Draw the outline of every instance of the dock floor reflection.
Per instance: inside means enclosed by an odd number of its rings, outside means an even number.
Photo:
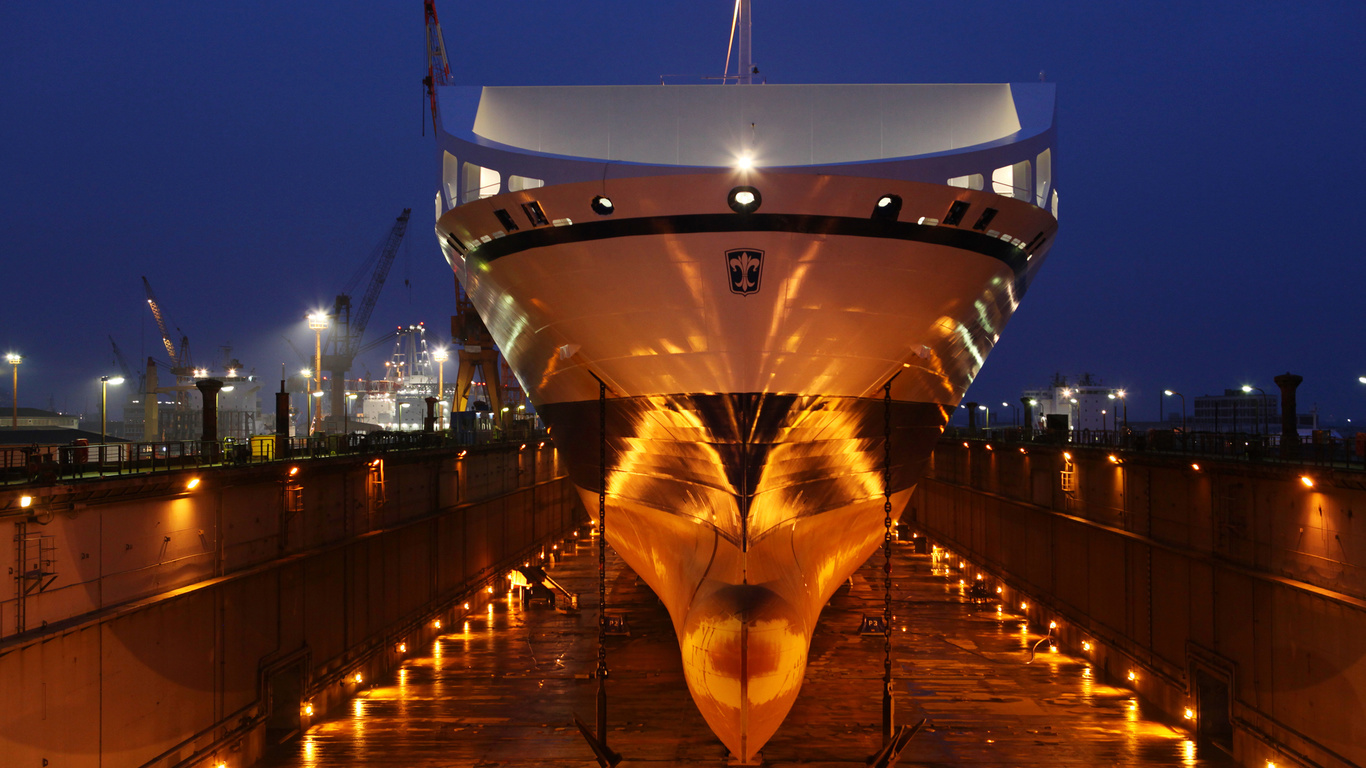
[[[556,580],[584,597],[582,613],[565,613],[498,594],[491,611],[481,602],[436,642],[414,651],[398,672],[368,689],[262,763],[271,768],[306,766],[596,766],[571,721],[574,711],[592,723],[596,683],[587,677],[596,664],[596,547],[571,541],[561,562],[548,569]],[[1196,744],[1191,733],[1154,719],[1127,689],[1099,679],[1086,661],[1064,653],[1044,653],[1027,665],[1028,648],[1044,636],[1018,616],[968,604],[955,580],[933,573],[930,557],[899,546],[894,559],[896,706],[901,723],[928,717],[933,724],[913,740],[900,764],[991,768],[1022,765],[1234,766],[1218,749]],[[881,553],[877,554],[830,600],[813,640],[806,681],[792,712],[762,753],[767,765],[861,766],[880,741],[882,639],[855,634],[863,614],[882,614]],[[725,752],[692,703],[684,682],[677,641],[664,608],[645,585],[609,551],[609,609],[629,611],[630,637],[608,637],[610,744],[630,762],[656,765],[725,765]]]

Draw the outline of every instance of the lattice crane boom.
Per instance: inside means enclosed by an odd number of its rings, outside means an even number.
[[[440,25],[435,8],[435,0],[424,0],[424,10],[429,70],[424,82],[430,102],[433,125],[435,130],[437,123],[437,113],[436,86],[451,84],[451,75]]]

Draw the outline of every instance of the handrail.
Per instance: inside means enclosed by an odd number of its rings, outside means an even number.
[[[514,445],[547,439],[543,428],[518,427],[505,430],[477,429],[454,429],[447,432],[377,432],[280,438],[273,435],[254,436],[242,443],[229,438],[221,441],[188,440],[89,444],[39,444],[0,447],[0,487],[159,473],[211,467],[228,467],[339,456],[443,448]]]
[[[1340,440],[1328,435],[1317,441],[1312,439],[1283,444],[1281,435],[1233,432],[1183,432],[1179,430],[1076,430],[1061,432],[1014,427],[977,428],[947,427],[942,435],[947,440],[978,440],[1012,446],[1049,445],[1061,447],[1092,448],[1138,454],[1212,458],[1256,464],[1274,464],[1331,468],[1361,471],[1366,469],[1366,447],[1347,440]]]

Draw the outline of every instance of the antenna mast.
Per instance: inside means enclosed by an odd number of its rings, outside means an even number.
[[[739,71],[738,84],[752,84],[752,73],[753,69],[751,39],[752,20],[751,15],[751,0],[739,0],[738,58]]]

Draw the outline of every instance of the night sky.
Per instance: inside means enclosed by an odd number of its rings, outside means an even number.
[[[1323,418],[1366,418],[1360,293],[1366,284],[1366,235],[1359,224],[1366,199],[1366,5],[1358,3],[834,2],[754,0],[754,59],[770,82],[1020,82],[1045,77],[1059,86],[1059,148],[1054,164],[1062,227],[1049,259],[968,396],[986,402],[1015,401],[1021,389],[1085,371],[1131,391],[1130,419],[1155,418],[1160,391],[1170,386],[1190,397],[1250,383],[1274,392],[1271,377],[1288,370],[1302,375],[1301,411],[1317,404]],[[0,31],[0,235],[6,291],[0,306],[0,350],[21,352],[20,404],[72,411],[98,410],[98,376],[116,372],[107,336],[112,333],[136,371],[149,353],[165,359],[139,277],[146,274],[171,321],[188,333],[197,364],[218,360],[222,344],[267,381],[303,366],[280,337],[311,347],[303,315],[329,302],[407,206],[414,220],[366,335],[420,320],[443,338],[453,306],[453,281],[431,234],[436,168],[430,125],[423,136],[425,55],[421,0],[399,2],[269,3],[11,3]],[[725,58],[732,0],[475,3],[438,1],[456,83],[496,85],[658,83],[660,74],[719,75]],[[380,376],[383,353],[364,360]]]

